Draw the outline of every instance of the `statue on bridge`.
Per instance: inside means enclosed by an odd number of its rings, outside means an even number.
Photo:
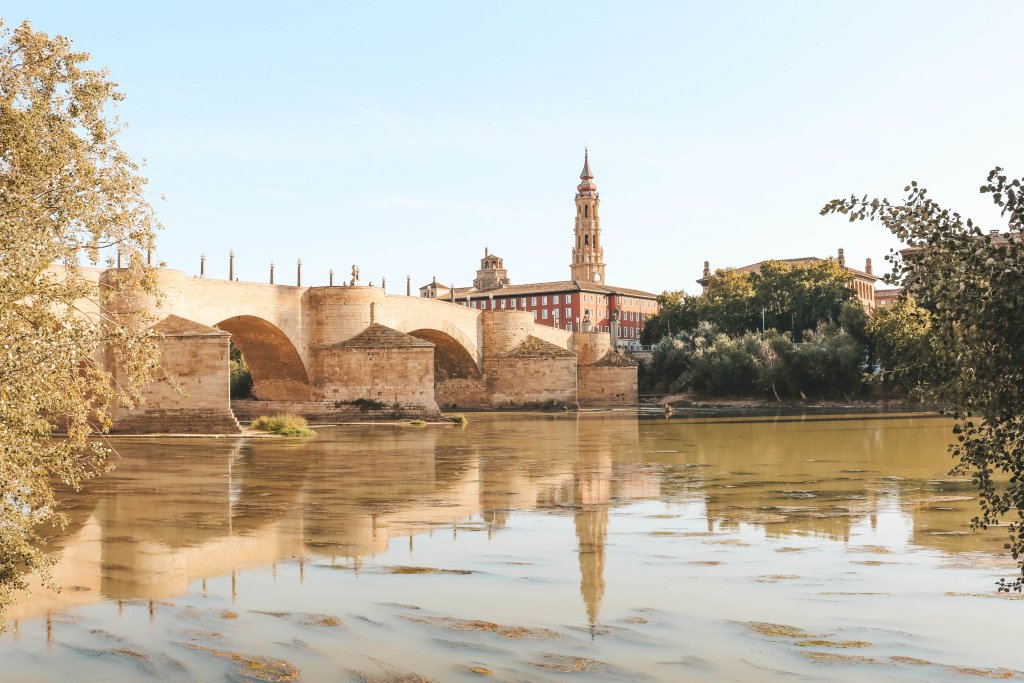
[[[351,282],[351,286],[358,286],[360,283],[360,273],[358,265],[353,265],[351,273],[352,277]]]

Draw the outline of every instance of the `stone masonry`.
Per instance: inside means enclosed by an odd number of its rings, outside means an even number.
[[[530,312],[510,310],[482,311],[439,300],[386,294],[381,288],[356,286],[310,287],[262,284],[191,277],[177,270],[159,269],[162,302],[150,302],[165,372],[179,383],[182,393],[166,382],[156,382],[146,389],[144,406],[115,416],[115,428],[122,431],[167,432],[237,431],[229,401],[228,339],[240,347],[253,375],[255,396],[267,406],[284,405],[323,420],[336,408],[340,417],[357,405],[384,405],[404,415],[436,415],[439,408],[508,408],[559,405],[622,405],[636,403],[636,365],[612,350],[608,333],[571,332],[536,324]],[[99,274],[99,279],[116,276],[116,270]]]

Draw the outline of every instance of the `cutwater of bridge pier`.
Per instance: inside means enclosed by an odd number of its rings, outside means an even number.
[[[563,406],[633,405],[637,399],[637,363],[613,350],[609,333],[567,331],[536,324],[530,312],[513,310],[479,310],[440,300],[387,294],[382,288],[359,286],[308,287],[197,278],[176,270],[158,269],[161,300],[141,302],[154,318],[164,376],[144,389],[145,402],[131,410],[120,409],[114,414],[115,431],[205,433],[239,431],[237,419],[286,410],[319,420],[344,419],[367,412],[419,416],[437,415],[440,409],[500,409]],[[255,401],[230,401],[229,340],[243,353],[253,378]],[[98,284],[119,274],[114,269],[96,272]]]

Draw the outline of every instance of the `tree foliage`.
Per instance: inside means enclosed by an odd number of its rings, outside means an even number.
[[[826,322],[807,334],[804,343],[794,344],[790,335],[773,330],[727,334],[712,323],[702,322],[694,329],[664,338],[653,347],[651,361],[644,369],[644,380],[650,387],[678,391],[687,390],[709,395],[730,396],[768,396],[778,400],[847,397],[859,392],[864,353],[863,345],[836,325]]]
[[[659,313],[647,320],[641,339],[644,344],[654,344],[663,337],[684,330],[694,330],[699,322],[711,322],[722,332],[733,334],[770,329],[791,333],[798,342],[804,330],[813,330],[822,321],[838,323],[845,304],[855,300],[854,292],[848,287],[851,277],[850,273],[834,259],[793,262],[769,260],[761,263],[758,271],[718,270],[707,278],[706,292],[696,296],[688,295],[681,291],[664,293],[659,296]]]
[[[1022,180],[1008,178],[998,167],[989,174],[980,192],[990,194],[1006,223],[1005,231],[984,231],[971,220],[938,205],[916,181],[905,188],[906,197],[899,203],[882,198],[856,197],[833,200],[823,207],[822,214],[844,214],[851,220],[876,220],[909,246],[902,254],[893,254],[894,274],[889,278],[928,313],[907,325],[909,331],[896,335],[895,347],[904,344],[922,349],[920,361],[915,367],[928,395],[948,406],[954,415],[956,440],[950,450],[958,462],[953,472],[971,475],[980,493],[980,513],[972,522],[977,529],[1008,520],[1008,548],[1020,565],[1021,575],[1011,582],[1001,582],[1000,589],[1020,591],[1024,583],[1024,234],[1024,199],[1021,195]],[[901,311],[895,315],[909,316],[913,312]]]
[[[918,392],[924,388],[928,379],[930,316],[928,311],[918,306],[912,296],[905,295],[898,298],[893,307],[877,309],[868,324],[868,332],[875,350],[876,357],[882,369],[883,381],[896,389],[910,393]]]
[[[761,324],[760,313],[764,311],[764,327],[792,333],[798,341],[803,331],[814,329],[820,321],[838,322],[844,304],[854,300],[855,294],[848,286],[852,276],[836,259],[829,259],[807,262],[766,261],[762,263],[758,271],[749,275],[754,298],[749,304],[758,316],[754,330]]]
[[[122,96],[104,71],[85,68],[88,54],[73,51],[69,39],[36,33],[27,22],[12,30],[0,26],[0,608],[24,582],[25,571],[44,570],[48,561],[38,548],[37,527],[62,523],[52,485],[57,480],[74,488],[103,469],[108,448],[91,437],[110,428],[110,407],[116,402],[129,405],[138,398],[137,389],[155,367],[155,346],[146,331],[141,311],[145,297],[155,296],[155,277],[141,254],[152,247],[156,221],[143,193],[145,181],[115,140],[120,126],[109,110]],[[123,268],[108,278],[79,262],[94,265],[113,248],[121,249]],[[116,383],[107,369],[116,362],[118,369]],[[122,317],[111,314],[114,303]]]
[[[646,345],[653,344],[663,337],[682,330],[690,330],[695,328],[700,319],[702,308],[702,297],[690,295],[681,290],[671,292],[667,291],[657,296],[658,306],[658,313],[647,318],[641,334],[641,343]]]

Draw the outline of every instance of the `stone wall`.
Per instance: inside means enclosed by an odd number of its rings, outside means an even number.
[[[489,394],[487,385],[482,379],[470,378],[457,378],[446,380],[435,385],[435,400],[440,409],[478,409],[490,406],[488,398]]]
[[[315,353],[313,394],[316,400],[347,403],[360,399],[372,400],[389,405],[419,406],[421,411],[438,412],[434,397],[434,347],[431,343],[378,324],[372,324],[356,336],[339,343],[318,348]]]
[[[178,383],[178,389],[165,379],[153,382],[143,389],[144,401],[131,412],[119,407],[113,412],[114,431],[153,433],[236,433],[241,430],[229,406],[229,334],[173,316],[169,316],[152,328],[160,336],[157,342],[163,370]]]
[[[578,390],[578,401],[581,406],[610,406],[635,405],[637,401],[638,375],[638,366],[636,362],[613,348],[609,334],[596,332],[579,332],[572,335],[571,348],[576,353],[579,362],[577,376]]]
[[[604,406],[627,406],[636,405],[638,392],[637,365],[613,365],[593,364],[588,366],[580,366],[578,370],[578,400],[580,405],[593,407]]]

